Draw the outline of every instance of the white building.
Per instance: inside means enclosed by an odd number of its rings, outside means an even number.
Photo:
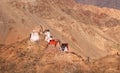
[[[51,31],[45,31],[44,36],[45,34],[45,41],[50,42],[50,40],[54,39],[50,36],[52,36],[50,32]]]
[[[40,37],[39,38],[39,33],[37,31],[33,30],[33,32],[31,32],[30,37],[30,41],[33,42],[39,41]]]

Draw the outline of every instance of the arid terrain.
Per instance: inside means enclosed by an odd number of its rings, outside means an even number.
[[[101,8],[90,5],[85,5],[76,3],[74,0],[1,0],[0,3],[0,73],[120,73],[120,11],[115,9],[105,8]],[[65,42],[69,43],[69,51],[67,52],[61,52],[58,47],[55,47],[51,45],[46,48],[47,44],[44,40],[43,36],[45,35],[41,34],[41,38],[40,42],[36,43],[31,43],[29,40],[30,32],[35,29],[39,29],[41,33],[44,29],[49,29],[56,40],[57,39],[61,40],[61,42]]]

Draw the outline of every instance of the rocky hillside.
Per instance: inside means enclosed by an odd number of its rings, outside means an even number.
[[[5,46],[1,46],[0,50],[0,73],[114,73],[119,73],[120,71],[120,62],[119,64],[120,57],[119,53],[117,54],[111,55],[101,58],[97,60],[85,59],[79,55],[77,54],[73,51],[64,52],[60,51],[58,47],[54,47],[53,45],[50,45],[46,48],[47,43],[42,39],[40,41],[42,42],[36,43],[32,43],[27,39],[22,41],[11,45]]]
[[[71,51],[80,56],[82,57],[80,58],[76,57],[77,56],[75,55],[71,55],[71,53],[64,54],[66,55],[60,55],[56,57],[62,57],[66,58],[61,62],[66,61],[68,62],[62,65],[60,68],[61,69],[65,67],[61,67],[66,65],[70,66],[71,73],[74,66],[73,64],[71,67],[71,63],[76,64],[75,67],[76,70],[77,64],[72,62],[71,60],[73,60],[74,56],[79,59],[79,63],[82,62],[82,65],[80,63],[78,67],[82,66],[84,69],[81,69],[84,71],[82,72],[89,71],[91,65],[87,64],[86,65],[84,61],[81,61],[81,59],[86,60],[88,57],[91,60],[95,59],[96,60],[100,59],[106,56],[111,55],[108,58],[120,51],[120,21],[120,11],[118,10],[105,8],[101,8],[89,5],[84,5],[76,3],[74,0],[18,0],[20,1],[12,0],[1,0],[0,3],[0,44],[2,50],[4,50],[0,52],[0,57],[2,61],[0,61],[2,63],[0,67],[2,68],[6,68],[7,65],[12,63],[14,66],[9,68],[8,73],[10,73],[9,71],[14,67],[17,69],[15,70],[22,69],[18,71],[23,71],[23,65],[24,64],[26,64],[28,60],[24,60],[23,59],[29,59],[29,56],[26,57],[23,53],[20,53],[20,55],[24,56],[22,57],[24,62],[21,62],[22,64],[18,64],[16,68],[16,64],[20,63],[21,58],[18,58],[17,54],[20,52],[24,51],[26,55],[27,55],[31,54],[26,52],[30,52],[25,48],[29,47],[29,43],[28,45],[23,42],[25,42],[24,40],[29,37],[30,32],[34,29],[38,29],[40,32],[46,29],[50,29],[51,32],[54,37],[55,38],[61,40],[61,42],[65,42],[69,43],[70,51]],[[36,45],[32,45],[33,47],[33,52],[30,57],[33,55],[32,60],[37,57],[34,56],[38,56],[39,61],[43,61],[44,63],[48,63],[45,61],[47,58],[47,56],[45,56],[49,54],[49,50],[44,53],[43,58],[44,59],[39,59],[41,53],[40,49],[46,49],[40,46],[42,46],[47,47],[41,42]],[[119,58],[118,56],[117,58],[115,54],[115,63],[113,63],[112,61],[107,61],[104,69],[111,69],[111,67],[113,67],[116,69],[112,69],[119,73],[119,66],[116,66],[118,63]],[[55,53],[53,51],[52,57],[48,57],[52,59],[52,61],[56,60],[58,61],[53,64],[52,63],[52,68],[54,68],[60,64],[62,63],[57,63],[62,60],[60,59],[53,58],[56,53],[58,54],[57,50]],[[37,73],[43,68],[41,67],[37,67],[38,66],[42,66],[41,64],[42,62],[37,62],[35,63],[40,63],[40,65],[36,65],[36,68],[38,72]],[[102,66],[98,66],[101,62],[97,63],[95,63],[95,70],[102,68]],[[43,70],[47,71],[48,68],[51,68],[51,64],[48,66],[44,66]],[[112,62],[115,66],[109,66],[109,62]],[[71,58],[66,59],[68,56],[71,56]],[[5,71],[6,69],[1,69],[1,70]],[[58,71],[59,67],[55,70]],[[16,61],[14,62],[10,62],[14,60]],[[17,73],[12,71],[11,73]],[[32,68],[33,65],[29,66]],[[4,63],[3,63],[4,60],[6,62]],[[53,46],[52,49],[54,50]],[[15,51],[20,50],[17,52]],[[27,69],[24,70],[25,72]],[[30,72],[29,68],[28,71]],[[20,68],[18,66],[20,65]],[[103,68],[102,71],[104,71]],[[118,69],[118,71],[115,70]],[[104,59],[103,62],[105,61]],[[33,60],[32,63],[34,62]],[[70,64],[68,65],[69,62]]]

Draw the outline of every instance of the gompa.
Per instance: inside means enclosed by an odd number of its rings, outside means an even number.
[[[35,42],[39,41],[40,37],[39,38],[39,33],[35,30],[33,30],[30,35],[30,40],[31,42]]]

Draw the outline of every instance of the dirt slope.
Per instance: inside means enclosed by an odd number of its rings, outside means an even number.
[[[43,39],[39,41],[41,42],[36,43],[32,43],[27,39],[20,42],[18,42],[9,46],[1,46],[0,50],[0,73],[34,73],[114,73],[119,73],[120,71],[120,66],[119,59],[120,61],[120,56],[116,54],[114,55],[107,56],[94,61],[85,59],[73,51],[63,52],[60,51],[59,48],[55,47],[52,45],[50,45],[46,48],[47,43],[46,43]]]
[[[31,29],[40,28],[41,30],[40,26],[42,26],[44,30],[45,29],[50,29],[55,38],[59,39],[63,42],[68,42],[71,50],[75,52],[79,55],[80,55],[84,58],[90,57],[90,59],[98,59],[107,55],[110,55],[115,53],[120,50],[120,25],[120,21],[119,17],[120,13],[118,10],[108,9],[102,9],[97,7],[84,5],[80,5],[74,2],[76,1],[72,0],[35,0],[31,1],[25,0],[27,1],[21,0],[18,1],[14,0],[1,0],[0,3],[0,43],[3,44],[9,44],[14,43],[18,41],[20,41],[28,37],[30,32],[33,30]],[[112,13],[112,15],[109,14]],[[106,12],[109,11],[111,12]]]
[[[37,25],[36,22],[31,20],[28,15],[27,15],[22,11],[18,9],[14,9],[10,4],[10,1],[8,0],[3,0],[1,1],[0,2],[1,7],[0,11],[1,9],[0,13],[1,21],[0,27],[1,25],[0,29],[1,27],[0,31],[1,29],[0,33],[1,37],[0,40],[1,44],[4,44],[15,43],[13,42],[18,41],[22,39],[25,39],[28,34],[29,36],[30,31]]]

